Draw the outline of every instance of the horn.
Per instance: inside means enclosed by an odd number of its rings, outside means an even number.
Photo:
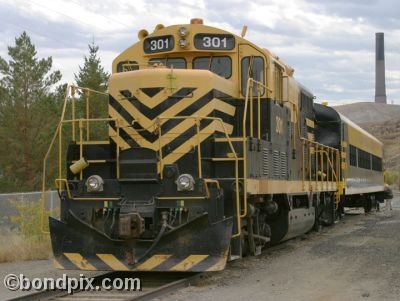
[[[157,24],[154,30],[155,31],[157,31],[163,29],[165,26],[162,24]]]
[[[149,35],[148,31],[144,29],[143,29],[138,32],[138,36],[139,40],[142,40]]]

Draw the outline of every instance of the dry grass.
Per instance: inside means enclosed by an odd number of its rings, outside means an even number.
[[[0,245],[0,263],[7,262],[33,260],[48,259],[51,253],[51,247],[50,240],[48,236],[44,236],[39,239],[25,238],[21,235],[16,233],[5,233],[0,234],[2,243]]]

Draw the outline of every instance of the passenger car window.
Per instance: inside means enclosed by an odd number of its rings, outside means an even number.
[[[225,78],[229,78],[231,77],[232,69],[232,65],[231,58],[227,56],[213,56],[209,57],[198,57],[193,60],[193,69],[198,69],[209,70],[218,75]]]

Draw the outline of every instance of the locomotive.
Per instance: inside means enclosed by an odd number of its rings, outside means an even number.
[[[108,112],[104,118],[91,118],[87,111],[81,116],[74,112],[78,106],[89,109],[89,98],[82,97],[80,105],[73,96],[78,91],[83,95],[94,95],[96,91],[72,86],[66,98],[62,117],[56,133],[59,143],[59,174],[56,181],[61,201],[61,218],[48,218],[56,267],[65,269],[153,271],[216,271],[224,269],[227,261],[260,253],[263,248],[333,223],[343,206],[363,206],[369,211],[374,201],[381,201],[384,188],[382,166],[383,144],[329,106],[314,103],[314,95],[293,78],[294,69],[266,49],[261,48],[245,39],[245,29],[240,36],[220,29],[204,25],[202,19],[192,19],[190,23],[165,27],[159,23],[150,35],[145,29],[138,32],[139,41],[114,58],[107,96]],[[96,122],[104,122],[108,132],[101,139],[92,133]],[[60,137],[70,127],[71,138]]]

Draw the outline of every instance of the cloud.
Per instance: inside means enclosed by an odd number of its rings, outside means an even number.
[[[316,94],[319,99],[337,102],[353,100],[374,101],[374,70],[375,32],[384,31],[387,73],[387,89],[388,99],[393,99],[400,104],[399,78],[400,74],[399,42],[400,38],[400,20],[396,9],[398,1],[392,0],[285,0],[254,0],[250,2],[239,0],[179,0],[175,1],[135,0],[104,1],[90,0],[18,0],[12,1],[0,0],[0,38],[5,46],[0,47],[0,56],[6,56],[6,45],[14,45],[14,38],[24,30],[29,33],[38,51],[39,56],[53,56],[54,67],[62,71],[64,80],[71,82],[73,78],[88,51],[87,45],[93,41],[101,47],[99,53],[106,70],[110,71],[112,60],[120,52],[137,41],[137,33],[142,27],[151,32],[157,23],[166,25],[179,24],[187,24],[191,18],[202,17],[206,24],[240,34],[243,25],[248,25],[248,33],[246,38],[264,48],[268,48],[296,70],[295,75],[298,80]]]

